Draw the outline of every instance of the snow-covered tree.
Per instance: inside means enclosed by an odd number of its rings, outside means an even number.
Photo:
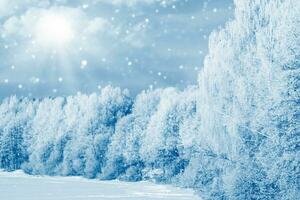
[[[210,170],[219,169],[220,173],[213,178],[223,183],[223,189],[227,198],[248,199],[297,199],[299,195],[299,173],[297,169],[299,153],[295,147],[292,152],[289,148],[298,142],[299,120],[298,114],[299,110],[299,38],[300,33],[299,24],[300,9],[299,1],[287,0],[276,0],[272,1],[266,0],[236,0],[235,19],[227,24],[225,29],[211,35],[209,44],[210,52],[206,58],[203,69],[199,76],[199,95],[197,112],[201,119],[200,129],[201,134],[211,137],[206,141],[216,156],[224,154],[230,160],[231,164],[209,169]]]
[[[23,163],[28,159],[28,154],[27,150],[28,144],[28,139],[30,136],[30,127],[32,119],[35,113],[34,112],[35,102],[30,101],[27,99],[17,99],[16,97],[12,97],[4,100],[0,107],[1,118],[0,141],[0,167],[8,170],[12,170],[19,169]]]

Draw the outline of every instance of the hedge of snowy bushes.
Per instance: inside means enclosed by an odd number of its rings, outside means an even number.
[[[85,95],[79,94],[73,97],[59,98],[48,98],[36,100],[12,97],[5,99],[0,106],[0,167],[9,170],[21,169],[31,174],[66,175],[81,175],[89,178],[116,179],[131,181],[150,180],[193,188],[205,199],[288,199],[292,200],[300,198],[300,27],[300,1],[292,0],[236,0],[235,20],[227,23],[226,27],[218,32],[212,33],[209,43],[210,51],[205,60],[204,67],[199,74],[199,84],[180,91],[173,88],[151,90],[142,92],[133,100],[126,91],[108,86],[102,90],[100,94]]]

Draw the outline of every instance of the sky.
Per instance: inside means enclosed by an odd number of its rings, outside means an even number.
[[[0,0],[0,99],[11,95],[37,97],[74,95],[79,92],[84,93],[93,93],[108,85],[128,88],[132,96],[145,89],[171,86],[181,88],[192,84],[196,84],[198,71],[202,68],[204,57],[207,53],[209,36],[212,31],[220,29],[227,21],[233,17],[234,7],[232,0],[21,0]]]

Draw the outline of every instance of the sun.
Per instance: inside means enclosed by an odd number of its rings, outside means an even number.
[[[74,37],[74,31],[71,23],[69,19],[64,16],[56,14],[46,14],[39,19],[37,24],[36,27],[35,34],[37,42],[42,46],[53,47],[57,48],[58,47],[63,47],[70,43]]]

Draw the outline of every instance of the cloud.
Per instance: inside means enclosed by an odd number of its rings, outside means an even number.
[[[1,0],[0,3],[0,18],[3,17],[7,16],[13,13],[14,7],[17,5],[15,4],[16,2],[8,0]]]
[[[10,40],[12,39],[17,40],[21,40],[25,38],[36,40],[35,36],[42,33],[37,32],[37,28],[39,24],[40,19],[46,16],[54,15],[55,16],[62,16],[71,23],[75,33],[77,42],[81,40],[82,37],[100,34],[106,31],[111,31],[112,27],[109,21],[99,17],[91,18],[86,15],[82,10],[78,8],[66,7],[60,6],[62,7],[52,7],[47,9],[43,8],[31,8],[26,11],[23,15],[19,16],[13,16],[4,21],[2,31],[2,35],[4,35],[6,40]]]
[[[1,0],[0,3],[0,20],[3,18],[11,16],[24,11],[33,6],[36,7],[45,7],[43,8],[50,6],[51,4],[49,0],[21,0],[23,1],[17,0]]]
[[[102,57],[106,57],[114,49],[117,51],[122,51],[127,48],[143,48],[145,45],[150,44],[151,38],[149,35],[148,20],[141,20],[129,27],[119,22],[109,20],[99,16],[91,16],[81,7],[55,6],[47,8],[32,7],[26,10],[23,14],[11,16],[7,18],[0,27],[0,36],[2,35],[3,42],[9,46],[13,46],[14,44],[18,44],[18,49],[22,49],[29,54],[33,55],[37,54],[47,56],[47,54],[56,49],[50,48],[45,48],[49,42],[43,46],[43,40],[39,39],[45,36],[40,36],[39,27],[41,23],[40,20],[46,16],[52,15],[57,16],[63,16],[72,26],[74,37],[72,41],[68,43],[67,50],[66,52],[73,61],[77,59],[79,51],[84,54],[89,55],[102,55]],[[2,53],[2,57],[9,54]],[[75,58],[71,58],[72,55]]]
[[[146,45],[145,44],[149,43],[149,34],[148,36],[149,26],[148,21],[143,21],[135,25],[130,29],[127,32],[122,40],[124,42],[136,48],[142,48]]]
[[[99,34],[100,33],[107,30],[112,29],[112,24],[108,21],[105,19],[98,17],[95,18],[89,21],[85,30],[85,33],[91,35]]]
[[[203,31],[210,24],[214,24],[212,20],[206,20],[210,15],[206,12],[195,13],[202,5],[201,1],[191,1],[167,0],[37,0],[0,0],[0,87],[4,80],[10,80],[4,85],[16,88],[18,92],[25,92],[26,88],[36,94],[45,94],[52,93],[53,88],[62,94],[69,93],[75,90],[94,91],[101,85],[112,84],[127,87],[135,91],[152,85],[157,86],[163,86],[177,83],[185,79],[186,73],[194,75],[194,67],[200,65],[202,57],[199,58],[199,50],[203,50]],[[41,23],[44,15],[63,16],[72,26],[72,38],[70,42],[63,43],[64,49],[57,51],[51,47],[51,38],[45,46],[40,45],[48,35],[43,35],[40,41],[38,35],[46,29]],[[17,89],[20,83],[24,86],[22,90]],[[58,81],[59,77],[63,78],[63,82]],[[224,16],[211,13],[212,16]],[[192,74],[187,68],[193,69]],[[189,75],[189,80],[195,80]],[[212,10],[213,5],[207,10]],[[86,63],[83,68],[81,63]],[[178,68],[184,65],[184,69]],[[10,94],[15,91],[9,90]],[[218,0],[211,0],[218,3]],[[14,65],[14,70],[10,67]]]
[[[166,5],[176,2],[178,0],[97,0],[97,2],[110,4],[115,5],[119,5],[134,6],[144,4],[152,4],[157,3],[163,5],[163,6]]]
[[[17,0],[1,0],[0,3],[0,19],[4,17],[8,17],[32,7],[41,8],[48,8],[54,6],[64,6],[72,4],[72,5],[76,7],[84,5],[99,4],[103,3],[112,5],[117,6],[123,6],[123,5],[131,7],[133,6],[142,5],[159,4],[163,6],[166,6],[173,3],[177,2],[179,0],[79,0],[74,2],[73,0],[53,0],[55,1],[47,0],[21,0],[23,1]]]
[[[20,28],[22,25],[21,21],[16,17],[12,17],[8,19],[3,25],[3,34],[7,36],[12,36],[20,33]]]

